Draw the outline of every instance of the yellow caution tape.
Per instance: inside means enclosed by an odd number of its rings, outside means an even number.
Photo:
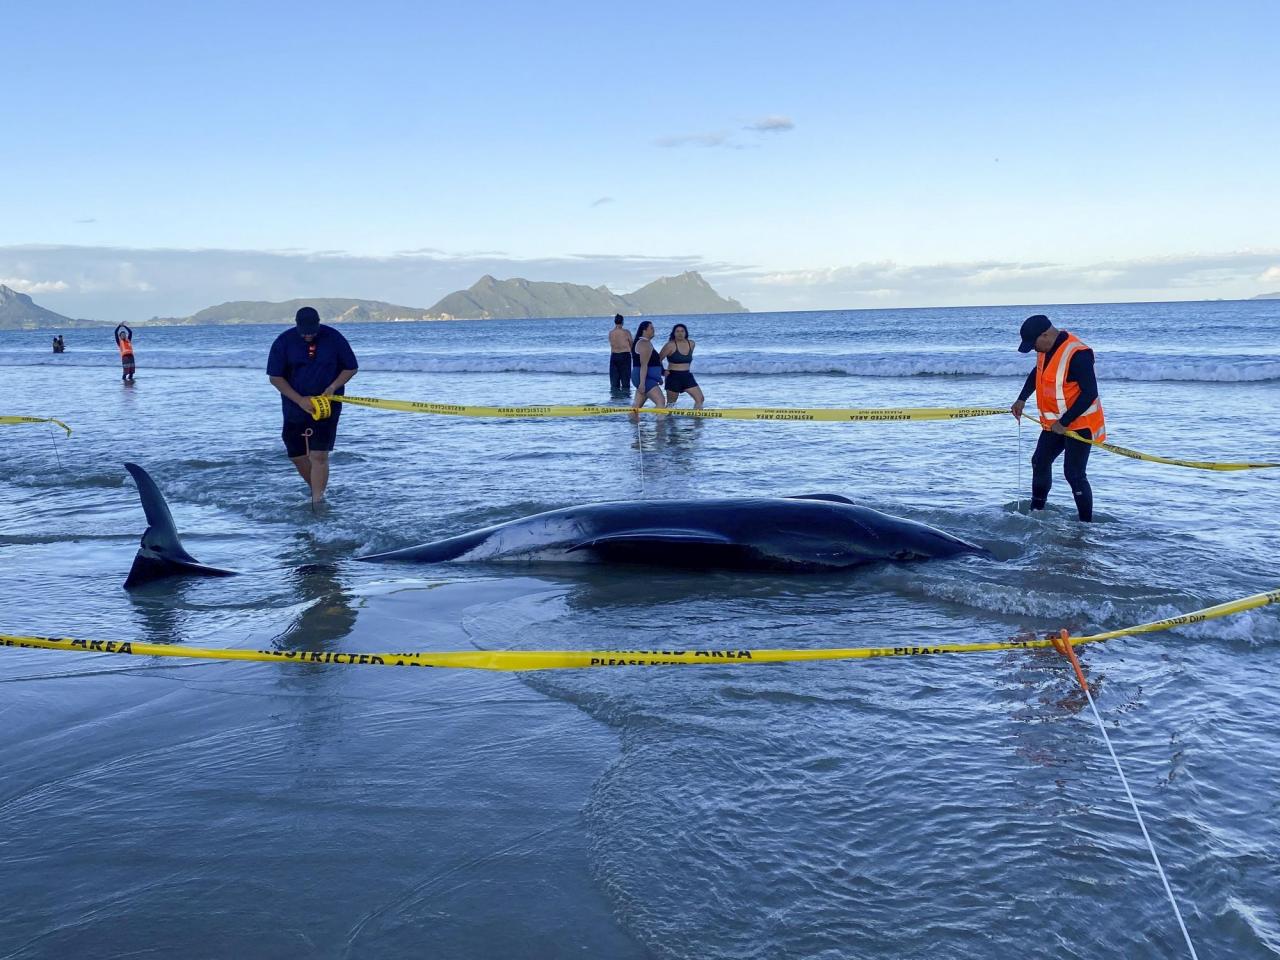
[[[312,417],[314,421],[320,421],[328,418],[332,412],[332,406],[330,397],[323,395],[309,397],[312,407]]]
[[[1231,462],[1203,461],[1169,458],[1144,453],[1120,446],[1087,438],[1072,430],[1065,430],[1064,434],[1069,437],[1096,446],[1113,453],[1130,458],[1145,461],[1212,471],[1233,471],[1274,468],[1280,467],[1280,462]]]
[[[37,417],[9,416],[0,416],[0,424],[41,423],[51,423],[55,424],[63,429],[68,437],[71,435],[72,431],[68,425],[58,419]]]
[[[325,665],[460,668],[500,671],[522,671],[629,666],[786,663],[987,652],[1053,648],[1056,638],[1016,640],[984,643],[866,648],[661,650],[559,651],[451,651],[404,653],[370,653],[292,650],[254,650],[181,647],[150,643],[7,635],[0,634],[0,646],[212,660],[305,663]],[[1280,588],[1187,614],[1106,633],[1069,639],[1073,645],[1105,641],[1118,637],[1165,630],[1280,602]]]
[[[855,422],[912,421],[937,421],[1008,414],[1007,408],[729,408],[709,409],[642,407],[589,405],[585,406],[559,405],[533,406],[476,406],[335,395],[328,400],[380,409],[417,413],[468,417],[513,418],[588,417],[641,413],[711,419]]]

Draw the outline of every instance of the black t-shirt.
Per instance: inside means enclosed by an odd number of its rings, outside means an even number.
[[[281,333],[272,344],[267,363],[267,374],[284,378],[302,396],[315,396],[321,394],[343,370],[358,370],[356,357],[346,338],[336,329],[322,324],[315,339],[309,345],[302,337],[296,327]],[[308,414],[282,394],[282,409],[285,420],[303,420],[308,418]],[[340,387],[335,393],[341,394],[345,391]]]

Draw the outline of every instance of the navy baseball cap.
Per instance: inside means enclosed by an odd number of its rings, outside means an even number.
[[[305,335],[313,335],[318,333],[321,323],[319,315],[315,308],[308,306],[303,306],[296,312],[295,321],[299,333]]]
[[[1022,324],[1020,330],[1021,342],[1018,348],[1019,353],[1027,353],[1032,351],[1038,337],[1052,326],[1046,315],[1037,314],[1029,317]]]

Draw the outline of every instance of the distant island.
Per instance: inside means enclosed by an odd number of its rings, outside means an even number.
[[[301,298],[277,302],[255,301],[233,301],[206,308],[188,317],[155,317],[138,323],[154,326],[186,325],[291,324],[298,308],[306,304],[315,307],[325,323],[353,324],[378,322],[471,319],[524,319],[628,316],[749,312],[739,301],[721,297],[699,273],[691,271],[676,276],[660,278],[627,295],[614,294],[606,286],[594,287],[569,283],[531,281],[519,278],[500,280],[486,274],[469,289],[453,292],[428,309],[409,307],[380,301],[342,298]],[[69,318],[33,303],[31,297],[0,284],[0,330],[67,329],[114,326],[111,322]]]
[[[520,278],[500,280],[486,274],[470,288],[451,293],[429,308],[415,308],[378,301],[337,298],[302,298],[279,302],[235,301],[210,307],[184,318],[152,318],[149,325],[246,324],[289,323],[301,305],[315,306],[324,322],[348,324],[375,322],[467,319],[516,319],[626,316],[749,312],[739,301],[721,297],[699,273],[690,271],[674,277],[663,277],[627,295],[614,294],[606,286],[594,287],[569,283],[531,281]]]
[[[0,330],[72,329],[115,326],[104,321],[97,321],[82,319],[72,319],[35,304],[30,296],[17,292],[6,285],[0,284]]]
[[[534,318],[632,316],[687,314],[744,313],[748,310],[738,301],[721,297],[698,272],[689,271],[674,277],[663,277],[629,294],[614,294],[606,286],[594,287],[569,283],[537,282],[517,278],[501,281],[487,274],[468,290],[455,292],[438,301],[428,312],[431,319],[501,319]]]
[[[339,298],[300,298],[278,302],[256,301],[233,301],[206,308],[190,316],[178,318],[153,318],[144,322],[148,325],[221,325],[292,323],[298,309],[305,305],[314,306],[325,323],[361,323],[434,319],[423,309],[395,305],[380,301]]]
[[[1280,299],[1280,292],[1260,294],[1253,297],[1250,299],[1257,300],[1263,300]]]

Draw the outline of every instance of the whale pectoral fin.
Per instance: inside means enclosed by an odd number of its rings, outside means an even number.
[[[856,503],[850,499],[841,495],[822,493],[817,494],[795,495],[784,498],[787,499],[800,499],[824,501],[852,505],[856,505]]]
[[[233,576],[236,572],[204,565],[189,554],[182,544],[167,503],[155,482],[145,470],[136,464],[126,463],[126,468],[134,478],[148,523],[128,576],[124,584],[125,589],[132,589],[150,582],[172,576]]]
[[[631,545],[638,547],[666,544],[707,545],[723,546],[732,545],[736,542],[724,535],[702,531],[669,529],[637,529],[597,537],[577,543],[568,549],[570,553],[578,551],[607,547],[616,549]]]

